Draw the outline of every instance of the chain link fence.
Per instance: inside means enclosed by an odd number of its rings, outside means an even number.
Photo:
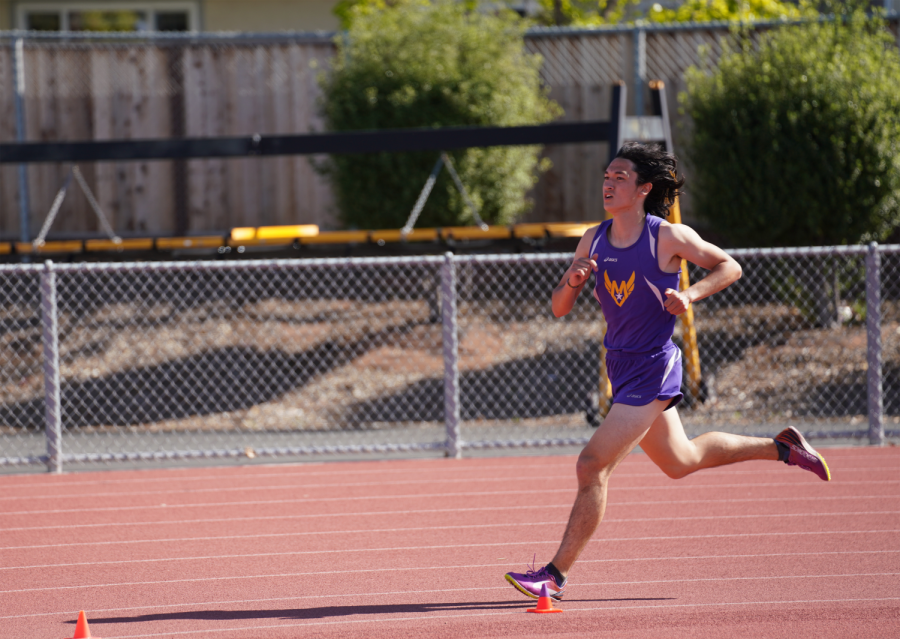
[[[799,423],[819,437],[858,436],[872,426],[872,439],[884,424],[896,431],[900,418],[898,366],[900,362],[900,292],[893,276],[899,266],[897,246],[866,251],[855,246],[809,249],[731,250],[745,272],[737,283],[697,305],[697,330],[704,381],[704,399],[687,417],[692,433],[713,426],[752,431],[768,431],[762,425]],[[873,412],[871,375],[880,367],[883,402]],[[701,275],[694,268],[692,277]]]
[[[599,422],[603,323],[595,302],[585,293],[565,319],[551,316],[548,297],[572,257],[566,254],[432,257],[183,263],[70,265],[54,264],[0,267],[2,321],[0,339],[0,466],[46,465],[52,470],[88,463],[371,453],[464,454],[466,450],[582,445]],[[703,381],[698,394],[689,396],[679,412],[690,436],[712,429],[771,436],[790,423],[818,438],[858,438],[877,443],[900,435],[900,246],[733,251],[745,271],[741,281],[694,307]],[[682,323],[675,337],[681,346]]]

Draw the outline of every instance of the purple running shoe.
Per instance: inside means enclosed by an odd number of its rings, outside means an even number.
[[[549,573],[545,567],[534,571],[534,559],[531,568],[525,574],[512,572],[505,574],[505,579],[518,590],[527,596],[534,599],[539,599],[540,597],[542,586],[546,584],[548,593],[551,598],[557,601],[562,599],[567,580],[564,580],[562,584],[557,584],[556,579]]]
[[[787,446],[790,450],[787,464],[798,466],[815,474],[824,481],[831,481],[830,471],[823,457],[812,448],[798,430],[792,427],[788,427],[776,436],[775,440]]]

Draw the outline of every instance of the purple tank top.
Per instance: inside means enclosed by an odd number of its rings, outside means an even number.
[[[677,317],[664,309],[665,290],[670,288],[678,291],[680,270],[676,273],[666,273],[659,268],[657,249],[661,218],[647,214],[644,228],[639,238],[632,246],[622,249],[612,246],[607,236],[612,220],[604,221],[598,229],[591,245],[590,255],[598,254],[598,270],[595,274],[594,296],[598,300],[607,323],[604,345],[610,354],[632,354],[658,351],[671,341]]]

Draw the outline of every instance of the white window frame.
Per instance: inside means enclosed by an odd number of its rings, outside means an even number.
[[[69,11],[140,11],[147,14],[147,29],[137,33],[155,32],[156,18],[156,13],[179,11],[187,13],[188,19],[188,32],[196,32],[200,31],[199,19],[200,15],[199,3],[188,1],[169,1],[157,2],[120,0],[108,2],[104,1],[54,2],[19,2],[16,6],[16,23],[18,29],[27,29],[27,14],[33,12],[58,12],[60,16],[60,32],[69,32]]]

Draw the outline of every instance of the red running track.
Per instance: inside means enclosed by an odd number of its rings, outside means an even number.
[[[666,637],[783,637],[794,639],[833,637],[900,637],[900,448],[824,449],[834,477],[829,484],[804,471],[769,462],[753,462],[701,472],[679,481],[667,479],[643,454],[630,455],[614,475],[606,519],[572,572],[562,615],[529,615],[524,610],[535,605],[502,580],[508,570],[522,571],[536,552],[538,565],[549,560],[558,545],[575,492],[574,457],[556,457],[339,463],[0,477],[0,639],[62,639],[73,636],[78,610],[85,610],[93,636],[102,638],[167,637],[236,639],[306,637]]]

